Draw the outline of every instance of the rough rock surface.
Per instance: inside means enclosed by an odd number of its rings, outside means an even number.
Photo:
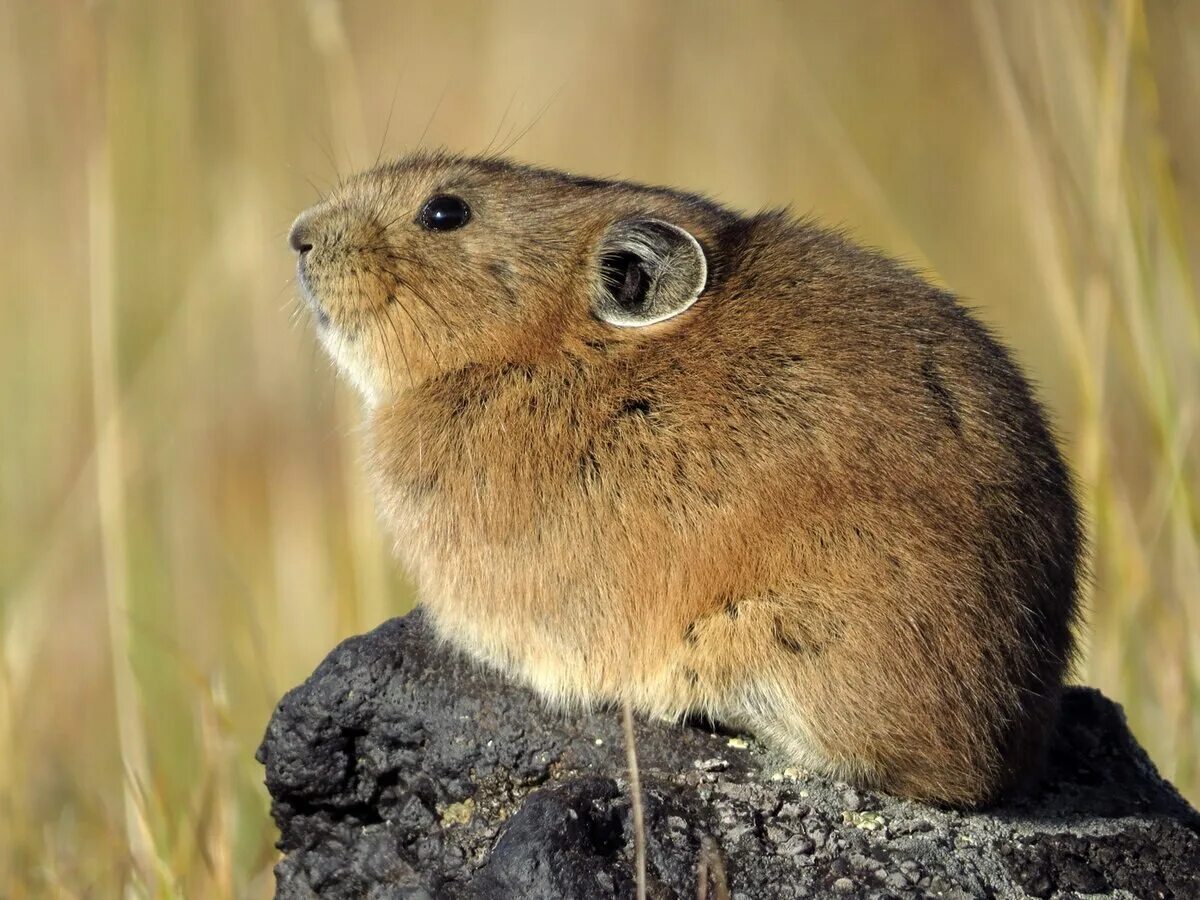
[[[624,898],[633,896],[633,837],[619,714],[610,712],[564,714],[547,710],[536,697],[467,661],[435,640],[419,612],[339,645],[308,680],[280,701],[260,749],[284,855],[276,868],[278,896],[286,898]],[[805,772],[779,769],[779,761],[752,741],[688,726],[639,722],[637,744],[646,804],[650,897],[695,898],[702,843],[706,844],[707,895],[714,898],[871,897],[1131,897],[1200,898],[1200,817],[1164,782],[1129,733],[1119,708],[1091,689],[1069,691],[1046,782],[1036,793],[985,813],[947,811],[848,787]]]

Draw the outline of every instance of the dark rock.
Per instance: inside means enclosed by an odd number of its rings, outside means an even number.
[[[611,711],[562,713],[549,710],[535,696],[466,660],[435,640],[419,612],[339,645],[309,679],[282,699],[259,750],[284,856],[275,869],[279,898],[547,898],[627,898],[634,893],[633,832],[619,714]],[[858,789],[787,768],[761,746],[699,727],[639,722],[636,729],[645,803],[649,893],[654,898],[696,898],[701,867],[713,898],[723,877],[734,900],[816,897],[1054,897],[1095,896],[1200,898],[1200,817],[1156,771],[1128,731],[1119,708],[1091,689],[1068,690],[1046,777],[1038,790],[982,813],[943,810]]]

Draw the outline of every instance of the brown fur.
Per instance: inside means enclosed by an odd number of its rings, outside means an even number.
[[[1001,346],[951,298],[904,268],[839,236],[776,212],[745,218],[692,195],[523,167],[498,160],[419,155],[358,175],[297,221],[311,249],[302,270],[324,343],[368,400],[367,460],[383,515],[441,633],[455,644],[565,704],[628,701],[644,714],[671,717],[699,714],[760,734],[802,764],[908,796],[961,805],[986,803],[1030,773],[1039,758],[1071,652],[1080,538],[1070,478],[1028,386]],[[613,222],[635,214],[672,222],[695,235],[708,257],[708,285],[694,306],[669,321],[642,328],[617,328],[591,316],[590,299],[598,281],[597,245]],[[428,232],[415,219],[427,196],[451,192],[469,201],[473,220],[457,232]]]

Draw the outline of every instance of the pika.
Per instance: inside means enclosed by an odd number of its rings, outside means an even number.
[[[1036,772],[1072,654],[1082,536],[1071,479],[1040,406],[1008,353],[954,298],[903,266],[830,231],[779,212],[742,216],[698,195],[618,181],[586,178],[495,159],[422,152],[352,177],[296,220],[289,237],[321,343],[365,399],[365,457],[381,513],[441,637],[564,705],[627,702],[644,715],[674,719],[695,715],[755,734],[802,766],[903,796],[954,806],[988,805]]]

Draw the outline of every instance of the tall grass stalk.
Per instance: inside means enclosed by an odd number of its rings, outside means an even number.
[[[96,481],[111,670],[117,722],[117,732],[124,777],[122,789],[125,829],[135,880],[152,894],[157,888],[159,866],[144,799],[152,784],[141,713],[141,699],[131,663],[127,520],[122,449],[122,419],[119,411],[115,343],[114,274],[112,172],[108,141],[106,73],[102,66],[95,79],[97,128],[89,149],[87,165],[93,428],[96,451]],[[104,19],[97,14],[98,44],[104,48]]]

